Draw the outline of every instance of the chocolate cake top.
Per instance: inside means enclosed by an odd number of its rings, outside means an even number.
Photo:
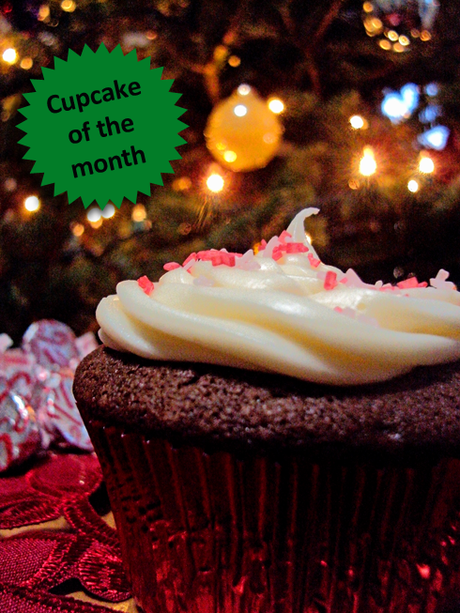
[[[348,388],[319,385],[292,378],[258,372],[201,364],[154,362],[101,347],[81,361],[75,376],[74,393],[85,420],[95,419],[107,424],[121,424],[128,430],[140,431],[149,436],[164,437],[178,443],[198,444],[210,449],[252,450],[266,452],[288,450],[313,451],[325,454],[349,451],[367,453],[376,451],[398,455],[415,453],[419,457],[431,452],[460,455],[460,363],[418,368],[406,375],[388,382]]]

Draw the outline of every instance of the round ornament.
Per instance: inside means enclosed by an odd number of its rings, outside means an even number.
[[[280,144],[283,128],[277,116],[268,107],[267,103],[249,85],[241,85],[229,98],[221,102],[214,108],[209,117],[204,134],[206,139],[207,147],[216,160],[226,167],[234,171],[249,171],[265,167],[277,153]]]

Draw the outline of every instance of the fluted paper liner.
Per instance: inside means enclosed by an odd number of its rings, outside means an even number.
[[[448,459],[414,468],[391,465],[379,468],[362,463],[339,464],[333,461],[316,463],[295,454],[278,460],[259,456],[240,458],[226,452],[207,453],[196,447],[173,448],[170,443],[93,422],[87,425],[101,463],[119,533],[125,563],[138,604],[147,613],[439,613],[460,584],[460,548],[456,542],[460,532],[460,460]]]

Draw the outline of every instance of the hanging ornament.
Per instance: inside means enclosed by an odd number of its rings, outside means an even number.
[[[240,85],[236,91],[227,99],[219,103],[213,110],[209,118],[204,132],[208,149],[220,164],[234,171],[249,171],[265,167],[277,153],[280,144],[283,128],[276,114],[270,110],[266,102],[249,85]]]

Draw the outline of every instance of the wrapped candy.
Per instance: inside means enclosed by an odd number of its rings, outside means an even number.
[[[53,320],[41,320],[31,325],[24,334],[21,349],[10,349],[12,342],[6,334],[0,335],[0,471],[22,461],[40,449],[46,449],[51,443],[90,451],[92,446],[75,404],[72,392],[73,374],[80,360],[98,346],[94,334],[88,333],[77,339],[69,326]]]
[[[27,405],[21,396],[9,391],[0,404],[0,471],[4,470],[9,467],[34,453],[39,447],[41,439],[38,424],[33,410],[30,405]]]

